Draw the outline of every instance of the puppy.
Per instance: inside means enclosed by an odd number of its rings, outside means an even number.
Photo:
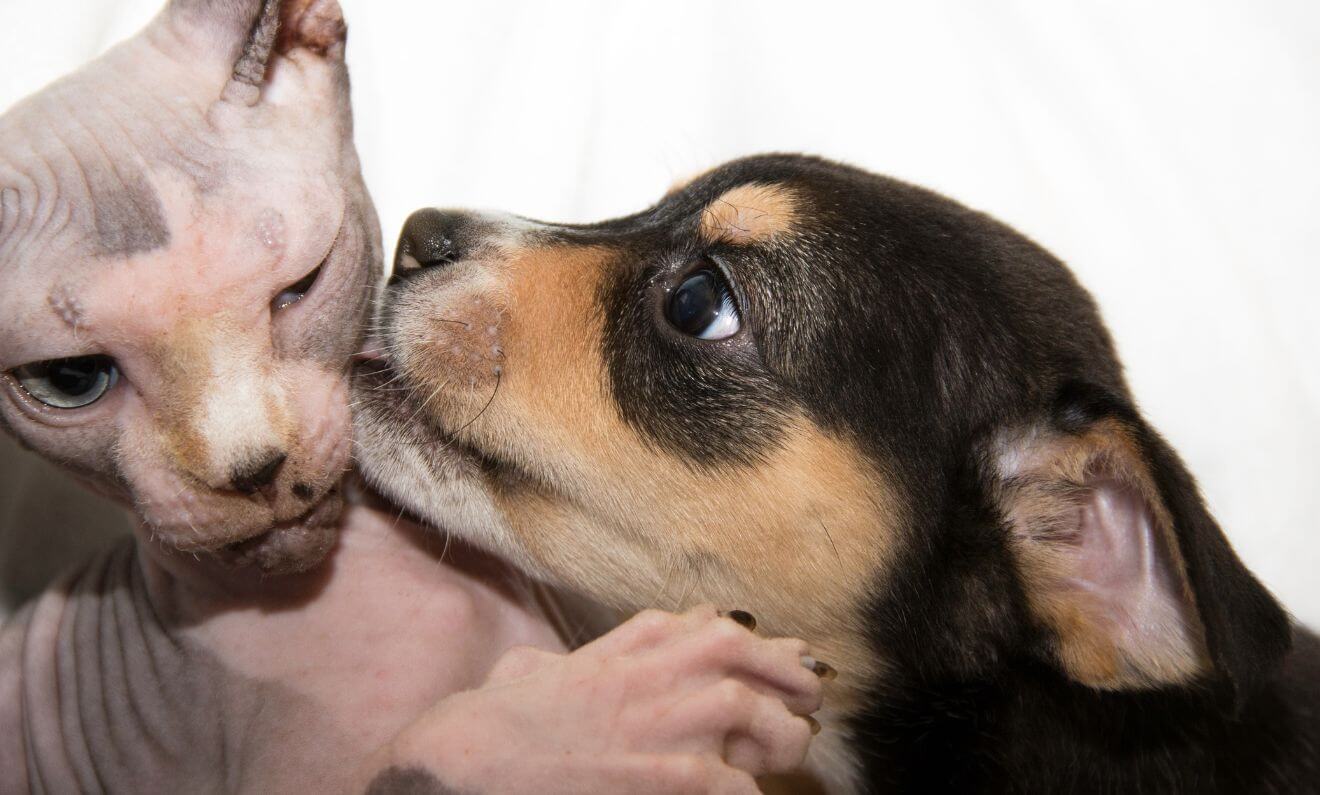
[[[411,216],[399,240],[395,274],[379,319],[379,358],[362,367],[356,420],[363,468],[373,483],[413,512],[516,561],[532,572],[624,610],[707,601],[751,607],[767,632],[804,637],[836,669],[811,770],[828,791],[1301,792],[1320,788],[1320,642],[1290,619],[1235,555],[1176,454],[1139,414],[1094,303],[1060,262],[1012,229],[929,191],[823,160],[778,154],[735,161],[675,190],[645,212],[592,226],[558,226],[458,211],[423,210]]]

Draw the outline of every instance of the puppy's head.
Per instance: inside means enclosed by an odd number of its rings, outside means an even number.
[[[381,360],[363,375],[358,425],[365,469],[374,483],[421,516],[509,555],[529,568],[624,609],[705,601],[751,609],[773,632],[803,636],[846,672],[840,683],[873,684],[887,676],[976,678],[1028,653],[1076,681],[1102,689],[1147,688],[1215,677],[1246,685],[1288,644],[1285,616],[1233,555],[1177,458],[1134,410],[1110,341],[1090,298],[1052,256],[994,220],[918,188],[814,158],[768,156],[733,162],[675,190],[641,214],[592,226],[551,226],[461,212],[419,211],[400,239],[396,273],[381,320]]]
[[[28,445],[136,508],[153,540],[186,551],[219,550],[273,569],[309,567],[329,548],[338,507],[337,485],[348,462],[347,358],[356,348],[380,249],[375,214],[362,183],[352,142],[342,18],[335,0],[176,0],[139,35],[9,110],[0,121],[0,422]]]

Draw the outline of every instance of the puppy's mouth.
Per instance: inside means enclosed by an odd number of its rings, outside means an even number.
[[[445,533],[508,561],[529,572],[547,574],[508,525],[493,495],[525,487],[534,482],[516,463],[505,460],[496,452],[467,442],[461,437],[462,420],[449,420],[426,409],[427,388],[415,386],[386,358],[357,362],[354,375],[354,434],[358,471],[367,485],[420,525],[443,529]]]
[[[344,501],[340,488],[335,487],[305,513],[294,519],[280,522],[268,530],[248,538],[227,544],[210,553],[224,564],[234,568],[254,566],[264,574],[278,575],[304,572],[314,568],[322,562],[337,540],[338,520],[343,510]]]

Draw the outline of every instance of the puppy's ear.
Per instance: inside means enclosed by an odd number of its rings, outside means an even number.
[[[1051,413],[1034,425],[1000,434],[992,446],[989,477],[992,503],[1007,525],[1011,550],[1026,591],[1031,613],[1047,632],[1052,660],[1073,680],[1101,689],[1148,688],[1213,678],[1225,682],[1240,696],[1268,674],[1291,644],[1288,616],[1238,559],[1208,511],[1184,465],[1126,402],[1090,386],[1072,386],[1061,393]]]
[[[252,106],[258,102],[274,56],[304,50],[338,63],[342,63],[346,31],[342,12],[336,0],[172,0],[166,15],[185,36],[202,50],[213,53],[229,66],[229,79],[222,92],[223,101]]]

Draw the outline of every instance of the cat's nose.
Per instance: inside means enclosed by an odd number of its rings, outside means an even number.
[[[264,487],[268,486],[274,481],[287,457],[284,452],[276,450],[268,450],[233,468],[230,477],[231,486],[235,490],[245,494],[252,494]]]
[[[401,280],[422,270],[444,266],[458,261],[470,252],[474,215],[460,210],[441,210],[433,208],[426,208],[413,213],[404,224],[397,247],[392,281]]]

